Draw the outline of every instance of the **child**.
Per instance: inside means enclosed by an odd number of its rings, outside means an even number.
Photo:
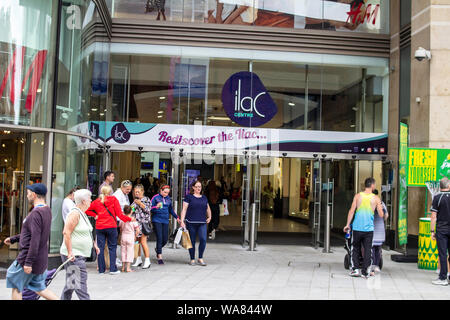
[[[135,239],[139,233],[139,224],[136,222],[124,222],[120,220],[119,224],[121,231],[121,252],[123,265],[122,268],[122,272],[124,272],[126,267],[126,272],[133,272],[130,268],[134,258],[134,247]],[[125,205],[123,210],[125,215],[131,217],[132,213],[132,210],[131,206]]]

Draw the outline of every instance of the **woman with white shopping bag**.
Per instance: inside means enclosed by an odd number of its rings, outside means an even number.
[[[192,247],[189,251],[191,261],[188,263],[192,266],[196,264],[195,257],[195,247],[197,235],[199,239],[199,247],[198,245],[199,253],[197,263],[202,266],[206,266],[206,264],[203,260],[203,255],[206,247],[207,233],[207,225],[211,220],[211,210],[209,206],[207,197],[202,194],[202,182],[198,180],[191,186],[191,192],[185,198],[183,202],[183,208],[181,214],[181,223],[184,224],[189,232]]]

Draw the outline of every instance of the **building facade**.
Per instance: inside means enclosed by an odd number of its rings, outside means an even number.
[[[112,168],[121,179],[137,178],[147,173],[172,184],[175,198],[181,200],[191,178],[198,175],[217,180],[223,176],[228,185],[233,183],[240,193],[230,229],[243,230],[243,244],[247,241],[251,203],[258,203],[258,225],[261,232],[274,217],[306,225],[290,230],[290,222],[279,230],[312,233],[314,246],[326,245],[326,230],[339,232],[343,227],[354,193],[360,191],[365,178],[374,175],[382,195],[392,212],[388,226],[390,247],[395,248],[399,121],[410,124],[411,144],[415,146],[446,146],[445,100],[448,95],[448,77],[438,63],[448,57],[445,41],[438,41],[445,33],[445,17],[433,12],[447,12],[448,8],[430,1],[413,1],[409,9],[404,1],[371,0],[363,1],[266,1],[166,0],[161,8],[151,2],[130,0],[60,1],[39,0],[12,1],[0,5],[0,25],[5,32],[0,35],[0,121],[2,152],[0,168],[2,193],[1,238],[18,233],[28,210],[24,185],[42,180],[48,187],[53,216],[49,255],[57,255],[62,241],[62,202],[67,192],[75,186],[91,188],[95,197],[104,171]],[[433,60],[417,65],[411,54],[418,45],[432,49]],[[410,235],[417,235],[415,200],[409,202]],[[216,138],[213,151],[195,132],[198,128]],[[11,261],[17,253],[17,248],[2,248],[1,262]],[[228,129],[237,136],[230,148],[224,147]],[[416,96],[423,97],[419,109],[413,106]],[[252,145],[256,135],[267,140]],[[419,85],[424,73],[428,75],[424,85]],[[417,191],[410,190],[409,197],[415,199]],[[205,143],[195,148],[196,139]],[[183,134],[189,138],[183,148]],[[411,87],[402,79],[409,76]]]

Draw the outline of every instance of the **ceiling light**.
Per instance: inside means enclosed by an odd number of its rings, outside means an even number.
[[[37,143],[37,139],[33,139],[35,140],[32,142]]]
[[[158,99],[163,100],[166,98],[163,96]]]
[[[162,118],[162,115],[158,115],[160,116],[157,116],[157,118]]]
[[[352,110],[356,111],[360,110],[356,107],[353,107]]]
[[[100,113],[100,116],[104,116],[104,113]]]
[[[2,147],[5,148],[7,146],[4,144],[2,144]]]
[[[42,147],[44,144],[43,140],[41,143]]]
[[[38,88],[36,92],[39,93],[41,93],[42,89],[41,91],[41,88]]]
[[[4,162],[7,163],[9,161],[6,159],[4,159]]]
[[[353,124],[349,126],[352,128],[355,128],[357,126]]]
[[[291,102],[290,101],[289,106],[295,106],[295,103]]]
[[[95,112],[99,110],[97,108],[93,108],[92,107],[91,111]]]
[[[225,117],[212,116],[208,117],[208,119],[213,120],[226,121],[230,121],[230,118],[226,117]]]
[[[158,114],[161,114],[165,111],[158,111]]]

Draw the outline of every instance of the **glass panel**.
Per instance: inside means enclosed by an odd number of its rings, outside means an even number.
[[[1,1],[0,7],[0,56],[0,122],[24,125],[51,127],[51,111],[53,92],[52,88],[55,50],[54,50],[56,34],[56,16],[57,1],[41,0],[17,0],[13,1]]]
[[[289,28],[363,32],[389,34],[389,0],[330,0],[326,1],[312,0],[207,0],[149,0],[142,2],[131,0],[113,0],[113,18],[127,18],[190,23],[233,24],[231,25]]]
[[[24,183],[23,175],[24,171],[25,147],[25,135],[21,133],[17,133],[9,131],[0,131],[0,215],[0,240],[4,241],[6,238],[16,234],[20,231],[19,227],[20,223],[20,213],[23,212],[23,193]],[[8,246],[4,245],[0,247],[0,263],[6,263],[15,258],[18,252],[16,246],[11,251]]]
[[[77,150],[75,137],[61,134],[55,134],[53,169],[52,204],[52,212],[53,216],[51,229],[50,244],[50,253],[58,253],[63,239],[62,234],[64,223],[62,216],[62,205],[65,198],[69,191],[75,187],[88,188],[94,195],[98,187],[98,171],[101,167],[97,166],[98,169],[92,171],[91,167],[99,164],[94,157],[98,155],[96,150]],[[88,162],[91,161],[89,167]]]
[[[399,117],[401,121],[405,123],[409,123],[410,114],[411,94],[411,47],[410,45],[400,50],[400,103],[400,111]]]
[[[411,23],[412,7],[411,0],[401,0],[400,3],[400,26],[401,28],[405,26],[406,25]]]
[[[113,117],[112,112],[108,112],[106,107],[109,67],[109,43],[96,42],[86,47],[83,35],[86,30],[91,27],[93,22],[99,20],[95,16],[96,8],[94,2],[86,1],[81,4],[77,1],[63,1],[61,16],[60,49],[58,71],[58,79],[56,117],[56,129],[72,130],[78,124],[90,120],[105,120],[107,116]]]

